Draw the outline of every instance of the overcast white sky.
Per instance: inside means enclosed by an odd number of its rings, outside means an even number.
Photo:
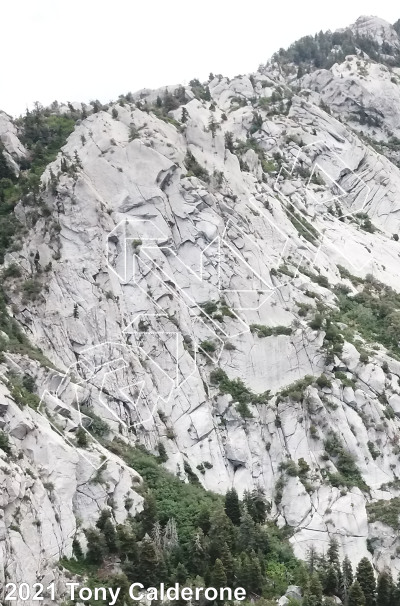
[[[337,0],[246,0],[203,0],[197,3],[180,0],[58,0],[1,0],[2,29],[0,38],[1,64],[0,89],[0,108],[13,115],[21,114],[37,100],[46,105],[56,99],[60,101],[87,101],[97,98],[104,102],[117,98],[119,94],[147,87],[154,88],[195,78],[206,79],[210,71],[230,76],[253,71],[276,51],[304,35],[345,26],[355,21],[360,14],[377,15],[392,23],[400,17],[393,0]]]

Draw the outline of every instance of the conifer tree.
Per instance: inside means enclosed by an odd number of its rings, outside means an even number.
[[[94,529],[87,529],[85,533],[87,541],[87,547],[86,558],[89,563],[96,564],[101,564],[102,562],[105,551],[105,547],[103,538],[100,533],[100,532]]]
[[[212,586],[218,589],[227,586],[227,579],[226,572],[223,565],[222,561],[218,558],[217,558],[214,565],[211,576]]]
[[[327,595],[337,595],[338,591],[338,577],[337,572],[334,566],[330,563],[327,570],[324,582],[324,590]]]
[[[110,553],[117,553],[116,532],[114,526],[112,523],[110,517],[104,522],[103,533],[104,537],[107,548]]]
[[[392,599],[394,590],[394,586],[392,576],[390,572],[384,571],[379,575],[377,585],[377,591],[376,606],[392,606]]]
[[[230,549],[233,543],[234,529],[232,522],[222,509],[218,509],[211,513],[210,522],[210,530],[209,534],[210,538],[210,550],[209,550],[211,559],[214,560],[219,557],[220,557],[222,548],[225,542]]]
[[[83,558],[83,553],[81,545],[78,539],[74,538],[72,544],[73,553],[77,559],[79,559]]]
[[[360,584],[356,579],[350,588],[348,598],[348,606],[365,606],[366,603],[364,594]]]
[[[322,585],[320,581],[318,573],[314,572],[313,572],[310,578],[309,588],[309,592],[311,596],[314,596],[322,600],[322,595],[323,591],[322,589]]]
[[[372,566],[368,558],[364,557],[360,561],[357,568],[356,578],[360,585],[365,597],[365,602],[366,606],[375,606],[376,602],[375,600],[376,592],[376,585],[374,573]]]
[[[117,542],[119,554],[122,560],[127,559],[134,562],[137,560],[137,554],[138,548],[137,544],[136,537],[132,529],[131,525],[126,524],[122,525],[122,524],[117,526],[116,533],[117,531]]]
[[[308,566],[310,574],[311,574],[316,570],[317,554],[317,553],[313,545],[308,549],[306,559]]]
[[[189,575],[187,570],[185,566],[180,562],[178,562],[175,572],[174,576],[175,582],[177,582],[182,585],[184,584]]]
[[[252,563],[247,553],[242,553],[239,563],[238,569],[236,574],[238,586],[243,587],[247,592],[251,591],[253,576]]]
[[[400,573],[397,578],[397,582],[395,586],[394,584],[392,595],[392,606],[400,606]]]
[[[260,562],[254,551],[252,551],[250,555],[251,575],[251,591],[256,594],[260,595],[262,591],[263,580],[263,576],[261,567]]]
[[[101,530],[103,530],[105,525],[106,521],[110,519],[112,514],[110,510],[108,509],[103,509],[101,512],[99,517],[96,523],[96,527]]]
[[[234,559],[228,546],[225,542],[221,551],[221,558],[227,578],[227,582],[229,586],[233,584],[234,578]]]
[[[242,551],[253,548],[255,544],[256,535],[255,524],[246,507],[245,506],[240,519],[238,542],[239,549]]]
[[[331,539],[330,537],[329,545],[327,553],[327,557],[329,564],[330,564],[336,568],[340,567],[339,552],[339,548],[337,540],[333,537]]]
[[[187,109],[184,107],[182,107],[181,121],[182,123],[186,123],[188,119],[189,115]]]
[[[140,544],[138,561],[135,570],[136,576],[145,587],[154,586],[158,581],[159,576],[158,574],[159,560],[156,547],[154,543],[147,533]]]
[[[234,488],[227,490],[225,497],[225,512],[235,526],[239,526],[240,522],[241,514],[240,509],[239,498],[236,490]]]
[[[142,529],[144,534],[151,534],[154,525],[158,518],[157,511],[157,506],[155,498],[151,491],[146,494],[143,505],[143,509],[141,513]]]
[[[339,591],[339,596],[342,600],[345,605],[347,604],[349,592],[350,588],[353,583],[353,572],[351,563],[348,557],[346,556],[343,561],[342,566],[342,570],[341,581]]]

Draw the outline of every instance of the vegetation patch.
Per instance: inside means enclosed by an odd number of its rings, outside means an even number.
[[[268,390],[260,394],[255,394],[245,385],[241,379],[237,378],[232,380],[228,378],[227,374],[221,369],[219,368],[211,372],[210,377],[211,383],[218,385],[220,392],[224,394],[230,394],[232,397],[234,402],[238,402],[237,411],[245,418],[253,416],[248,406],[252,404],[266,404],[271,399],[270,390]]]
[[[269,327],[264,325],[256,324],[250,324],[250,331],[256,334],[260,338],[282,335],[292,335],[292,328],[283,326]]]
[[[368,487],[364,481],[354,459],[353,455],[346,450],[337,433],[332,432],[324,442],[325,451],[327,456],[335,466],[339,473],[329,473],[328,475],[330,482],[333,486],[346,486],[350,488],[356,486],[362,490],[368,490]]]
[[[369,522],[371,523],[379,521],[394,529],[396,531],[400,531],[400,497],[395,497],[389,500],[380,500],[367,504],[366,506]]]

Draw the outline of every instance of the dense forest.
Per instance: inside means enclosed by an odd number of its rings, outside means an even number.
[[[161,583],[193,587],[245,587],[248,602],[256,600],[262,606],[272,606],[291,584],[300,586],[303,594],[302,606],[326,606],[336,603],[333,597],[338,596],[346,606],[400,606],[400,580],[396,585],[388,572],[381,573],[376,582],[373,569],[368,559],[363,557],[354,571],[348,557],[340,562],[337,542],[333,537],[325,554],[318,555],[314,549],[309,550],[306,563],[295,558],[289,542],[290,527],[279,529],[270,517],[271,506],[261,488],[245,493],[241,501],[235,489],[228,490],[224,497],[205,491],[187,465],[185,470],[190,479],[188,483],[166,471],[161,464],[164,459],[163,449],[157,458],[142,447],[132,448],[115,439],[109,447],[142,475],[145,484],[141,488],[144,499],[144,510],[136,516],[129,516],[126,524],[118,525],[114,524],[111,510],[103,510],[95,527],[85,530],[87,549],[86,556],[78,539],[74,541],[74,558],[61,560],[61,564],[71,572],[89,577],[89,586],[105,585],[105,578],[110,587],[123,587],[119,598],[121,606],[127,599],[129,584],[139,581],[146,587],[157,586]],[[116,562],[120,564],[120,572],[109,574]],[[290,598],[291,606],[301,603],[297,599]],[[132,504],[125,503],[128,510]]]

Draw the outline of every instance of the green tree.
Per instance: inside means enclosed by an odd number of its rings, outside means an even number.
[[[324,590],[327,595],[337,595],[338,591],[338,577],[336,568],[330,563],[327,570],[324,581]]]
[[[135,562],[137,559],[138,549],[136,537],[130,524],[119,524],[116,529],[117,535],[117,539],[118,551],[120,555],[122,561],[129,559],[129,560]]]
[[[309,590],[310,595],[314,596],[320,599],[322,599],[322,595],[323,591],[322,589],[322,585],[320,581],[319,576],[317,572],[313,572],[310,577]]]
[[[239,526],[241,517],[239,498],[236,490],[234,488],[227,490],[225,497],[225,512],[235,526]]]
[[[184,107],[182,107],[181,121],[182,123],[186,123],[188,119],[189,115],[189,114],[186,108]]]
[[[110,510],[108,509],[103,509],[100,514],[99,518],[96,523],[96,527],[101,530],[103,530],[105,525],[106,521],[110,519],[112,514]]]
[[[78,560],[83,558],[83,553],[81,545],[78,539],[74,538],[72,544],[73,553]]]
[[[343,561],[342,565],[342,569],[341,582],[339,590],[339,596],[342,600],[345,605],[347,604],[349,592],[350,588],[353,583],[353,572],[351,563],[348,557],[346,556]]]
[[[232,548],[234,535],[234,528],[231,521],[222,509],[218,509],[211,513],[210,522],[210,530],[209,534],[210,538],[210,545],[209,554],[212,560],[214,560],[221,557],[221,551],[225,542],[229,548]]]
[[[102,536],[98,530],[92,529],[87,529],[85,533],[87,541],[87,547],[86,558],[89,563],[96,564],[101,564],[106,550],[104,540]]]
[[[105,542],[110,553],[117,553],[117,534],[115,530],[114,526],[110,518],[108,518],[105,523],[103,529],[103,533]]]
[[[336,568],[340,567],[339,552],[339,548],[337,540],[333,537],[331,539],[330,537],[329,545],[327,553],[327,557],[329,564],[330,564]]]
[[[227,582],[229,586],[233,584],[234,580],[234,559],[231,551],[225,542],[221,551],[220,558],[224,567],[225,572],[227,577]]]
[[[76,434],[77,445],[82,448],[86,448],[88,445],[88,437],[87,433],[83,427],[79,426],[77,430],[75,436]]]
[[[187,579],[189,575],[187,570],[185,566],[180,562],[178,562],[173,577],[173,582],[177,582],[182,585],[184,584]]]
[[[400,606],[400,573],[398,576],[396,586],[395,584],[393,588],[392,601],[393,606]]]
[[[374,573],[372,566],[368,558],[364,557],[360,561],[357,568],[356,577],[360,585],[365,597],[365,602],[366,606],[375,606],[376,602],[375,598],[376,594],[376,585]]]
[[[350,588],[348,599],[348,606],[365,606],[366,602],[364,594],[360,584],[356,579]]]
[[[147,533],[139,545],[138,561],[135,567],[135,577],[146,587],[152,586],[156,585],[159,580],[159,576],[158,572],[160,563],[156,548],[154,543]]]
[[[157,505],[156,500],[152,492],[148,491],[145,497],[141,514],[142,530],[144,534],[146,533],[150,534],[152,531],[154,525],[158,518]]]
[[[394,590],[394,586],[392,576],[390,572],[384,571],[378,576],[376,606],[392,606],[393,603],[392,600]]]
[[[226,587],[227,583],[227,577],[225,569],[221,560],[217,558],[214,565],[211,575],[211,583],[213,587],[218,588]]]
[[[245,506],[240,519],[239,533],[238,540],[238,546],[240,551],[245,551],[250,548],[251,549],[255,546],[256,532],[256,527],[254,522],[246,507]]]

